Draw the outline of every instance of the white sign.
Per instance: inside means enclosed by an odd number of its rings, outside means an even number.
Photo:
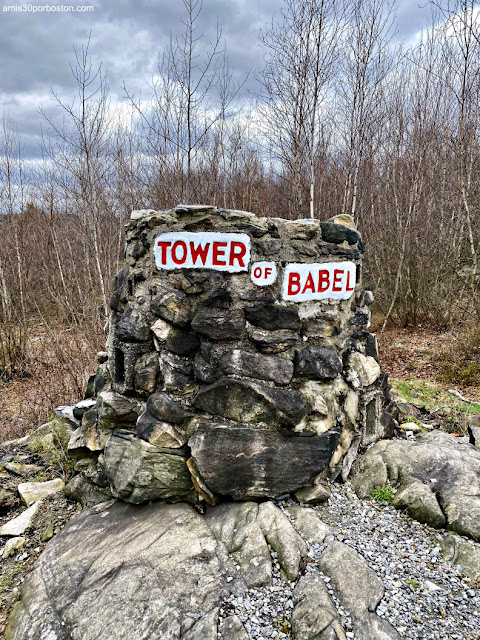
[[[236,233],[198,232],[169,232],[156,237],[154,248],[155,259],[157,268],[169,270],[184,268],[203,269],[212,269],[221,271],[234,272],[247,271],[250,260],[250,239],[248,235]]]
[[[277,268],[275,262],[255,262],[251,268],[250,276],[253,283],[258,286],[266,286],[272,284],[276,281],[277,275]]]
[[[350,298],[354,291],[356,279],[356,266],[351,262],[335,262],[333,263],[317,263],[313,264],[299,263],[290,263],[285,267],[283,283],[283,299],[298,302],[310,300],[335,299],[341,300]]]

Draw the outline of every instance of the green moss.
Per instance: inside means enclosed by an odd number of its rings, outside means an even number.
[[[440,407],[446,407],[455,412],[465,414],[466,412],[480,414],[480,406],[470,404],[462,401],[447,392],[441,385],[416,379],[405,381],[391,379],[390,382],[395,392],[407,403],[411,403],[429,410]]]
[[[371,495],[373,499],[382,504],[385,505],[391,504],[393,501],[395,493],[393,488],[390,484],[386,484],[381,486],[376,487],[371,491]]]

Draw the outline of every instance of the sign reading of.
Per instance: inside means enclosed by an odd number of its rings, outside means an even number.
[[[276,279],[277,275],[277,268],[275,262],[268,262],[265,261],[261,262],[256,262],[252,264],[251,271],[251,278],[252,282],[258,286],[266,286],[274,283]]]
[[[335,262],[333,263],[316,263],[312,264],[298,263],[287,264],[284,271],[283,288],[283,299],[298,302],[310,300],[335,299],[341,300],[350,298],[354,291],[356,279],[356,266],[351,262]]]
[[[200,269],[212,269],[221,271],[234,272],[247,271],[250,260],[250,238],[247,234],[206,232],[169,232],[156,237],[154,249],[155,260],[157,268],[169,270],[184,268]]]

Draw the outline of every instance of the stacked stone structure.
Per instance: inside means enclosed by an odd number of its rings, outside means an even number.
[[[88,398],[73,410],[80,425],[71,438],[68,451],[76,460],[76,474],[68,490],[86,503],[103,500],[110,495],[135,503],[167,498],[214,503],[223,495],[234,499],[267,498],[303,489],[303,495],[315,495],[321,478],[347,477],[357,452],[382,437],[385,377],[380,371],[375,336],[368,332],[372,294],[362,289],[363,241],[349,216],[338,216],[326,222],[257,217],[250,213],[205,206],[179,206],[171,211],[135,211],[127,227],[126,262],[114,279],[106,351],[98,355],[98,370],[89,383]]]

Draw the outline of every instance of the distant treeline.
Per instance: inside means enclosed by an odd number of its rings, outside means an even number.
[[[87,45],[77,53],[73,69],[78,93],[70,103],[54,92],[59,117],[46,116],[41,162],[22,158],[23,141],[15,132],[13,114],[5,118],[0,133],[0,357],[0,370],[13,372],[33,326],[68,327],[88,343],[101,346],[101,328],[108,312],[109,282],[123,260],[123,226],[134,208],[168,209],[180,202],[203,203],[252,211],[260,215],[326,219],[341,212],[353,215],[367,243],[367,281],[375,291],[377,308],[387,322],[410,323],[429,322],[447,328],[457,319],[479,318],[480,304],[479,242],[480,233],[480,13],[474,0],[454,0],[443,6],[432,5],[432,23],[411,47],[395,45],[395,8],[382,0],[284,0],[283,11],[260,33],[264,67],[256,71],[258,95],[246,97],[245,85],[234,81],[220,30],[216,42],[205,42],[198,30],[200,0],[185,0],[184,31],[163,51],[148,101],[139,99],[125,87],[125,103],[114,105],[101,65],[91,61]]]

